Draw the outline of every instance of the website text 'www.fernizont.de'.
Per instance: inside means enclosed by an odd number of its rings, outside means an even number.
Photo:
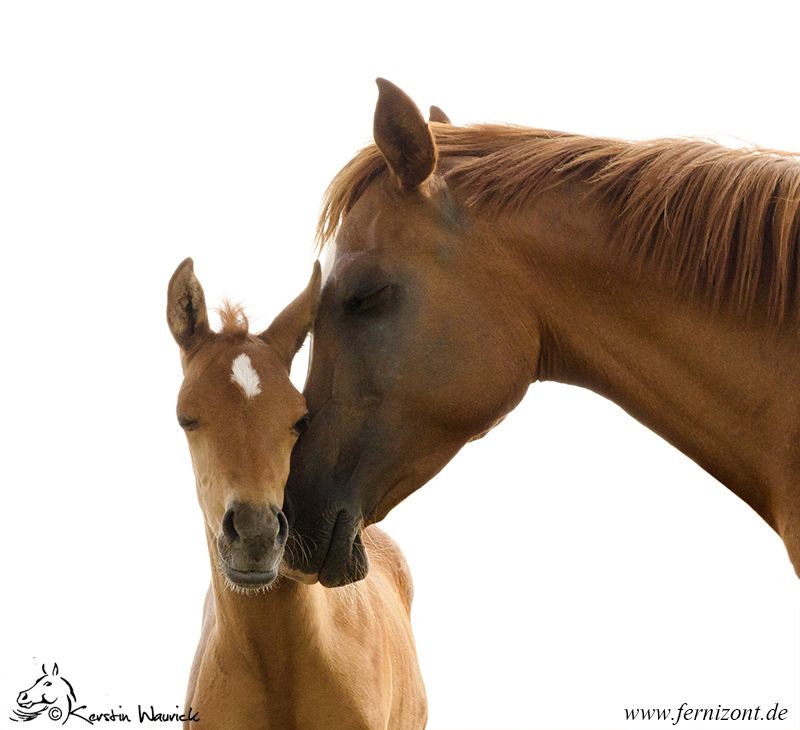
[[[754,720],[783,721],[787,720],[789,716],[788,708],[782,708],[779,703],[774,703],[770,708],[758,706],[748,708],[734,707],[726,707],[720,704],[715,707],[692,707],[685,701],[679,707],[671,708],[628,708],[624,710],[626,720],[662,721],[677,725],[682,722],[709,721],[750,721]]]

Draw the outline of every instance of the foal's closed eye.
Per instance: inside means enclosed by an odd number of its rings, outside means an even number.
[[[196,430],[199,426],[199,422],[195,419],[179,415],[178,416],[178,425],[186,431]]]

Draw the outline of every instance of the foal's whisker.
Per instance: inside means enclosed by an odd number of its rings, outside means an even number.
[[[278,587],[281,580],[280,574],[269,584],[254,586],[248,586],[239,584],[231,581],[226,572],[222,559],[218,557],[216,564],[217,571],[222,578],[227,589],[235,593],[245,595],[250,595],[265,594]]]

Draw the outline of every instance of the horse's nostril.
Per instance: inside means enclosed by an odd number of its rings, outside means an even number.
[[[244,544],[253,544],[258,542],[279,548],[284,545],[288,536],[288,522],[282,511],[275,506],[267,507],[254,506],[247,503],[233,503],[224,514],[221,525],[224,538],[229,544],[239,543]]]
[[[288,522],[286,517],[283,512],[284,511],[278,510],[276,516],[278,521],[279,529],[275,539],[275,544],[278,546],[285,544],[288,534]]]
[[[231,508],[226,511],[222,521],[222,529],[225,536],[229,541],[233,542],[239,539],[239,535],[234,524],[234,510]]]

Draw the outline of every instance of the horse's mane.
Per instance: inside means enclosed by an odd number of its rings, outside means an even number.
[[[217,311],[219,315],[221,324],[221,334],[231,336],[235,338],[241,337],[242,338],[249,334],[249,321],[242,305],[233,303],[226,299],[222,303]]]
[[[461,127],[431,123],[440,158],[454,158],[446,167],[445,180],[459,193],[468,206],[490,216],[521,209],[543,191],[570,180],[584,181],[599,191],[610,207],[614,240],[625,257],[651,265],[665,278],[716,303],[725,300],[742,312],[753,311],[757,298],[763,293],[770,318],[777,322],[800,309],[797,281],[800,246],[800,159],[789,153],[752,148],[733,149],[700,139],[665,139],[633,142],[500,125]],[[326,192],[318,226],[318,240],[321,247],[334,236],[343,219],[368,186],[385,168],[383,157],[373,144],[360,151],[336,176]]]

